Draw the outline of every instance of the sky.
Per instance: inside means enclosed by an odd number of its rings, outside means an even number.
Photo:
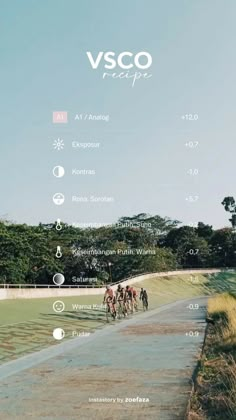
[[[120,217],[143,213],[170,217],[185,223],[205,222],[217,228],[229,225],[228,216],[221,204],[224,196],[236,196],[235,185],[236,65],[235,47],[236,29],[236,2],[232,0],[191,0],[145,1],[135,0],[114,2],[107,0],[53,0],[42,2],[35,0],[3,0],[1,4],[0,25],[0,44],[1,64],[0,71],[1,111],[0,138],[0,217],[19,223],[37,224],[51,222],[59,218],[68,223],[113,223]],[[101,51],[112,51],[116,54],[127,50],[135,54],[141,51],[148,51],[152,57],[152,66],[147,70],[153,75],[148,80],[137,80],[133,88],[130,80],[118,79],[103,79],[104,65],[103,60],[97,70],[93,70],[86,55],[87,50],[95,56]],[[72,197],[113,197],[113,203],[72,202]],[[68,124],[53,124],[52,111],[68,111]],[[109,115],[109,121],[80,121],[73,119],[77,115]],[[92,149],[72,148],[72,142],[98,142],[101,147]],[[62,179],[54,177],[51,170],[58,165],[64,166],[65,175]],[[52,197],[59,192],[65,195],[64,205],[54,205]],[[72,175],[72,169],[94,170],[95,175]],[[65,147],[60,151],[53,149],[53,141],[59,138],[63,139]],[[181,115],[198,115],[197,121],[182,120]],[[193,203],[185,199],[191,196],[198,198]],[[185,146],[191,141],[198,146],[193,148]],[[197,175],[189,175],[194,169]],[[117,74],[123,70],[116,67]]]

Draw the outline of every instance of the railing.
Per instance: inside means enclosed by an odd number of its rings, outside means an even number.
[[[106,286],[104,285],[59,285],[51,284],[53,285],[45,284],[8,284],[4,283],[6,284],[0,284],[0,288],[6,288],[4,289],[15,288],[19,288],[17,289],[26,288],[35,288],[33,289],[40,288],[83,288],[101,288]]]
[[[53,284],[19,284],[1,283],[0,288],[20,288],[18,289],[25,288],[23,289],[30,288],[35,288],[33,289],[40,288],[77,288],[104,288],[108,284],[103,284],[71,285],[60,285],[60,286]],[[156,273],[150,272],[134,275],[118,281],[109,284],[114,285],[142,276],[149,275],[159,275],[157,276],[164,275],[162,276],[172,275],[185,272],[193,272],[207,271],[211,272],[230,271],[235,272],[236,268],[229,269],[225,268],[195,268],[191,269],[187,268],[189,269],[175,270],[169,271]]]

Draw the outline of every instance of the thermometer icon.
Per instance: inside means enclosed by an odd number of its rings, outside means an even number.
[[[56,257],[57,258],[61,258],[62,256],[61,247],[59,246],[57,246]]]
[[[56,230],[60,231],[61,230],[62,230],[61,220],[59,219],[57,219],[56,228]]]

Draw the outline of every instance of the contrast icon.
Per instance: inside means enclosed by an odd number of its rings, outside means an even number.
[[[60,313],[64,311],[65,307],[65,305],[63,301],[55,301],[53,305],[53,309],[56,313]]]
[[[58,205],[62,205],[64,203],[65,199],[64,195],[61,193],[55,193],[53,197],[53,200],[54,204]]]
[[[53,335],[54,339],[58,340],[62,340],[65,336],[65,331],[61,328],[57,328],[53,330]]]
[[[64,149],[64,143],[63,139],[57,138],[59,139],[54,140],[53,145],[54,149],[58,150],[59,151]]]
[[[55,285],[56,284],[58,286],[62,285],[65,281],[65,279],[64,275],[60,273],[56,273],[53,277],[53,281]]]
[[[63,177],[65,173],[65,171],[63,167],[61,166],[57,166],[53,168],[53,175],[58,178]]]

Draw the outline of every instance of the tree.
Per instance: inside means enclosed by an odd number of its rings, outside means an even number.
[[[167,217],[163,218],[157,215],[153,216],[149,214],[143,213],[130,217],[123,217],[119,219],[117,225],[120,225],[124,227],[134,228],[139,229],[146,232],[149,236],[149,238],[153,238],[154,242],[156,242],[174,228],[177,227],[180,222],[176,220],[172,220]]]
[[[29,267],[30,262],[28,254],[29,249],[25,239],[18,235],[16,231],[10,232],[7,228],[3,223],[0,223],[0,280],[4,282],[11,283],[24,283]]]
[[[213,234],[209,244],[211,251],[211,265],[217,267],[236,267],[236,236],[234,230],[231,228],[225,228],[223,229],[216,230]]]
[[[236,228],[236,203],[234,197],[233,197],[227,196],[229,197],[225,197],[221,204],[224,206],[225,211],[230,212],[232,216],[229,220],[230,221],[233,228]]]
[[[209,225],[202,223],[204,222],[199,222],[197,228],[196,227],[196,232],[198,236],[204,238],[208,243],[213,233],[213,227]]]
[[[199,237],[195,228],[188,226],[183,226],[176,229],[171,230],[168,234],[164,243],[164,246],[172,249],[176,256],[179,265],[185,268],[195,268],[207,266],[209,260],[210,254],[210,250],[208,246],[208,242],[203,237]]]

